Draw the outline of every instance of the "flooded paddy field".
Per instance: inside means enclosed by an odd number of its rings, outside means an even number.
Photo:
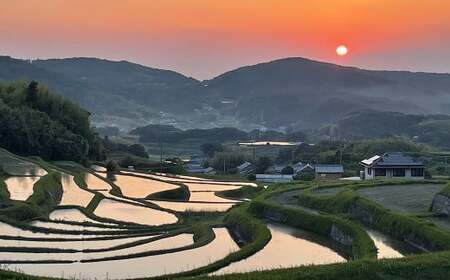
[[[400,241],[378,231],[369,228],[365,228],[367,233],[374,242],[378,252],[377,256],[379,259],[388,258],[400,258],[410,254],[419,253],[419,250],[404,242]]]
[[[107,227],[99,227],[91,226],[77,225],[62,223],[55,222],[49,221],[50,222],[42,221],[35,221],[31,223],[32,226],[49,229],[54,229],[70,231],[90,231],[94,232],[99,231],[117,231],[126,230],[121,228]]]
[[[34,185],[41,177],[37,177],[34,176],[30,177],[10,177],[4,181],[6,182],[7,189],[10,195],[10,199],[15,200],[24,201],[28,199],[33,193],[33,189]]]
[[[85,190],[84,190],[77,185],[72,175],[65,174],[63,173],[61,177],[61,181],[63,189],[63,193],[60,205],[64,206],[67,205],[72,205],[86,207],[90,202],[94,196],[94,194]]]
[[[302,230],[279,224],[268,224],[272,237],[269,243],[261,250],[254,255],[248,258],[225,267],[214,273],[216,275],[272,269],[279,268],[285,268],[303,265],[336,263],[347,261],[338,253],[332,249],[332,243],[328,240],[314,234]]]
[[[219,192],[239,189],[245,186],[257,186],[253,183],[227,182],[192,177],[124,171],[117,174],[108,174],[100,167],[93,166],[82,176],[56,168],[48,174],[49,183],[60,179],[53,172],[61,173],[62,198],[57,197],[47,212],[40,216],[18,223],[0,223],[0,262],[11,270],[19,270],[28,274],[71,279],[125,279],[158,276],[192,270],[221,260],[233,253],[240,253],[238,244],[246,244],[240,233],[227,223],[229,217],[245,208],[241,200],[221,197]],[[222,267],[211,274],[217,275],[278,268],[346,262],[347,251],[330,239],[296,228],[280,224],[268,223],[268,229],[273,237],[265,247],[259,248],[249,257],[230,264],[223,262]],[[364,228],[373,240],[378,251],[378,258],[399,258],[416,252],[403,243],[371,229]],[[33,194],[33,185],[41,176],[15,176],[7,179],[6,185],[12,197],[20,198],[24,201]],[[300,185],[295,191],[291,189],[271,198],[271,202],[295,208],[296,197],[305,189]],[[433,194],[440,189],[440,185],[406,185],[401,187],[415,190],[424,187]],[[415,203],[424,205],[433,199],[416,194]],[[343,188],[322,189],[328,194],[334,194]],[[153,199],[146,199],[149,195],[172,190]],[[374,191],[379,188],[358,189],[359,192]],[[185,190],[179,189],[182,184],[188,188],[189,200]],[[411,205],[404,205],[400,198],[400,206],[412,209]],[[79,178],[85,179],[86,187],[80,182]],[[184,191],[179,197],[170,195],[177,195],[180,190]],[[368,192],[364,196],[379,195]],[[245,218],[236,222],[247,222]],[[413,197],[410,193],[405,199]],[[14,203],[32,203],[28,201]]]
[[[205,203],[185,202],[163,201],[159,201],[147,200],[163,208],[168,209],[179,212],[188,212],[186,211],[193,212],[224,212],[230,209],[236,203]]]
[[[110,223],[103,223],[92,219],[88,217],[78,209],[58,209],[53,211],[49,214],[49,219],[53,221],[59,221],[80,222],[86,222],[102,224],[107,225],[114,225]]]
[[[127,197],[136,198],[145,198],[150,195],[154,193],[175,189],[181,187],[178,185],[167,183],[160,181],[147,178],[148,179],[133,176],[121,175],[115,175],[114,178],[115,179],[114,183],[120,188],[123,195]]]
[[[174,273],[191,270],[213,262],[222,259],[230,253],[238,250],[239,248],[230,236],[227,230],[223,228],[214,229],[216,237],[212,242],[204,246],[198,248],[166,254],[128,259],[87,263],[82,263],[78,262],[69,264],[11,264],[7,266],[11,270],[19,270],[25,273],[34,275],[81,279],[124,279],[155,276]]]
[[[443,185],[437,184],[424,184],[416,183],[418,184],[396,185],[381,186],[362,188],[357,190],[359,194],[378,203],[387,208],[396,211],[406,213],[423,213],[429,210],[435,194],[443,188]]]
[[[193,239],[191,234],[181,234],[176,236],[175,236],[148,242],[142,245],[133,246],[123,249],[119,249],[110,247],[104,248],[108,251],[96,252],[84,252],[52,253],[5,252],[0,252],[0,260],[5,260],[21,262],[26,261],[53,260],[76,261],[86,261],[113,257],[120,258],[126,258],[133,255],[147,252],[179,248],[193,244]],[[120,244],[124,245],[123,239]],[[93,248],[85,248],[90,250]],[[103,243],[107,244],[104,240]]]
[[[154,226],[176,223],[178,221],[177,217],[173,214],[166,212],[142,206],[139,206],[123,202],[116,201],[111,199],[103,199],[99,204],[95,210],[94,214],[100,217],[107,218],[114,220],[126,222],[130,222],[143,225]]]
[[[110,239],[92,239],[73,241],[59,241],[50,240],[42,241],[22,240],[18,239],[14,240],[6,239],[0,239],[1,247],[9,247],[32,248],[51,248],[73,250],[100,249],[105,249],[134,242],[148,239],[151,237],[156,237],[154,236],[126,237]]]
[[[87,186],[88,189],[93,190],[104,190],[108,191],[112,188],[110,184],[96,176],[90,173],[85,173],[83,177]]]
[[[8,174],[12,176],[43,176],[47,174],[45,170],[36,164],[28,161],[23,160],[19,158],[0,148],[0,167]]]

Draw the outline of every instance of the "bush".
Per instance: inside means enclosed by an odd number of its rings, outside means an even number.
[[[118,163],[114,160],[109,160],[106,165],[107,172],[114,172],[119,171],[120,168],[119,167]]]
[[[294,176],[294,180],[306,181],[310,181],[314,180],[315,176],[314,172],[304,171]]]
[[[290,175],[294,174],[294,170],[291,166],[287,166],[285,167],[281,170],[281,174],[286,175]]]

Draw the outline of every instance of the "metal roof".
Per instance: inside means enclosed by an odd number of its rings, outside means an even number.
[[[317,173],[343,173],[344,171],[343,166],[338,164],[315,164],[314,166],[316,174]]]
[[[373,160],[376,156],[366,160],[361,161],[362,164],[374,167],[378,166],[381,167],[386,166],[384,167],[391,166],[423,166],[423,163],[421,161],[417,160],[410,156],[408,156],[398,152],[394,152],[396,153],[386,153],[378,159],[374,160],[370,163],[369,163],[372,158]]]
[[[371,165],[379,159],[381,158],[380,156],[376,155],[372,157],[371,158],[362,160],[361,163],[365,165]]]

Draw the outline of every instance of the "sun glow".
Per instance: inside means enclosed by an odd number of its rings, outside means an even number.
[[[345,45],[341,45],[337,47],[336,51],[337,55],[342,56],[343,56],[347,55],[348,51],[348,49]]]

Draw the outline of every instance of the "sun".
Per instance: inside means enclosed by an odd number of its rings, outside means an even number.
[[[339,45],[336,49],[336,51],[337,55],[342,56],[348,55],[347,54],[348,52],[348,48],[344,45]]]

